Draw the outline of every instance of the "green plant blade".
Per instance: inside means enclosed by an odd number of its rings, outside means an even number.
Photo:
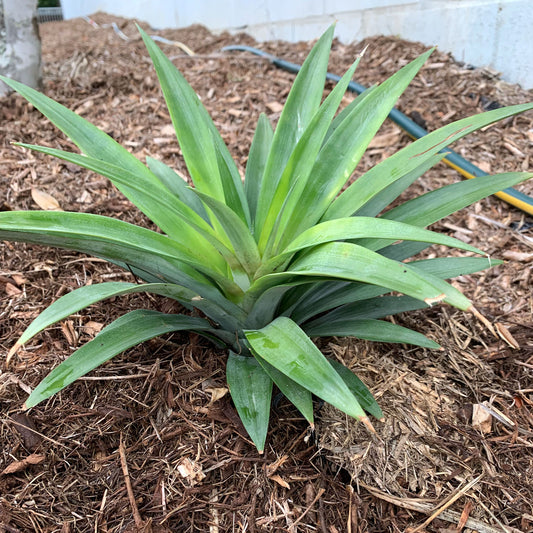
[[[285,294],[296,286],[307,282],[301,278],[292,283],[283,283],[277,286],[272,287],[264,292],[253,302],[249,311],[245,325],[245,329],[260,329],[272,321],[278,314],[278,305]]]
[[[25,343],[45,328],[97,302],[114,297],[134,293],[145,292],[156,294],[174,299],[189,307],[196,307],[203,311],[209,317],[218,322],[222,322],[225,329],[237,331],[243,327],[239,321],[244,321],[245,316],[239,308],[228,302],[226,308],[222,308],[214,303],[198,297],[197,293],[179,285],[158,283],[146,284],[138,284],[123,282],[107,282],[98,284],[81,287],[64,295],[47,307],[26,329],[16,343],[17,347]],[[234,312],[237,316],[231,315],[230,311]]]
[[[332,25],[321,37],[315,45],[306,59],[296,77],[275,130],[270,151],[261,185],[256,213],[255,230],[256,236],[262,231],[272,199],[285,167],[293,151],[308,125],[319,108],[323,93],[329,55],[334,29]]]
[[[437,349],[440,347],[437,343],[429,339],[422,334],[401,326],[386,321],[370,319],[339,319],[320,326],[302,325],[305,332],[312,337],[328,337],[332,336],[343,337],[350,336],[365,340],[392,343],[404,343],[428,348]]]
[[[447,146],[467,135],[492,123],[523,112],[533,108],[533,103],[510,106],[490,111],[460,120],[445,126],[419,139],[377,165],[360,177],[335,199],[322,217],[322,221],[351,216],[388,186],[414,170]]]
[[[280,391],[300,412],[313,428],[314,424],[312,396],[310,391],[300,385],[255,353],[254,356],[268,375],[276,385]]]
[[[409,296],[380,296],[378,297],[354,301],[340,306],[336,306],[333,310],[316,318],[302,326],[305,331],[307,328],[324,327],[331,322],[339,320],[378,319],[404,312],[429,307],[427,304]]]
[[[261,184],[268,156],[272,145],[273,133],[272,127],[269,120],[265,114],[261,112],[250,149],[246,168],[244,185],[252,222],[255,223],[256,212]]]
[[[214,245],[223,248],[214,233],[212,227],[193,210],[171,194],[166,188],[145,182],[119,167],[97,159],[60,150],[33,145],[19,144],[20,145],[70,162],[98,173],[106,177],[129,198],[167,234],[175,241],[188,250],[190,256],[209,258],[209,262],[221,272],[227,274],[227,266]]]
[[[357,105],[332,134],[319,153],[312,171],[313,178],[302,193],[298,206],[293,213],[281,243],[283,247],[303,231],[320,220],[331,203],[347,182],[370,142],[402,93],[432,52],[429,50],[400,70],[369,94],[362,105]]]
[[[198,190],[213,197],[218,200],[225,203],[239,215],[243,221],[250,225],[249,214],[241,178],[227,149],[198,96],[182,75],[147,34],[140,28],[138,28],[153,62],[184,158],[192,180]]]
[[[289,259],[298,251],[332,241],[339,241],[353,239],[362,239],[359,243],[371,244],[370,238],[379,239],[389,239],[393,242],[397,240],[418,241],[426,243],[439,244],[481,254],[482,251],[457,239],[411,225],[394,221],[369,217],[351,217],[349,218],[337,219],[318,224],[306,230],[290,243],[280,255],[273,258],[258,271],[257,277],[272,271]],[[372,249],[367,244],[365,247]]]
[[[285,317],[279,317],[265,327],[259,330],[249,330],[244,332],[253,351],[284,374],[320,398],[340,409],[348,415],[360,420],[365,419],[365,414],[359,403],[347,386],[320,351],[303,331],[291,320]]]
[[[331,136],[335,131],[352,112],[355,107],[359,105],[363,104],[364,100],[378,87],[374,86],[369,88],[365,91],[356,96],[352,102],[339,112],[332,122],[324,139],[324,144],[328,141]]]
[[[147,155],[146,161],[149,168],[159,179],[164,185],[171,192],[182,202],[188,206],[200,216],[205,221],[209,224],[209,218],[202,203],[195,193],[188,186],[185,178],[181,176],[175,171],[163,162],[148,156]]]
[[[260,250],[266,250],[268,255],[276,251],[279,242],[284,234],[291,215],[298,206],[300,196],[305,188],[318,153],[319,153],[324,138],[359,62],[359,58],[340,80],[317,111],[294,148],[279,180],[264,222],[258,244]]]
[[[248,292],[248,296],[260,294],[269,288],[289,280],[291,276],[310,276],[323,278],[328,277],[343,280],[359,281],[397,291],[429,303],[444,301],[454,306],[464,310],[470,307],[471,303],[460,291],[440,280],[427,280],[423,273],[419,273],[405,264],[390,260],[375,252],[351,243],[330,242],[316,247],[295,260],[287,271],[283,273],[266,275],[254,282]],[[366,297],[376,296],[376,293]]]
[[[302,295],[293,304],[289,315],[296,323],[301,323],[317,315],[340,306],[353,304],[357,305],[366,300],[376,298],[388,292],[386,288],[356,282],[352,283],[342,282],[328,282],[320,284],[315,288]],[[416,265],[419,270],[442,279],[448,279],[477,272],[502,263],[501,261],[487,258],[469,257],[449,257],[415,261],[408,264]],[[369,318],[378,318],[378,314]],[[379,305],[376,311],[381,312]],[[419,305],[426,305],[421,301]]]
[[[242,220],[227,206],[223,203],[201,193],[197,193],[202,200],[212,211],[218,220],[227,237],[231,243],[232,249],[239,264],[249,277],[253,277],[261,262],[261,258],[255,241],[248,228]],[[234,268],[238,265],[230,265]]]
[[[386,212],[382,218],[391,220],[395,220],[422,227],[429,225],[479,200],[506,188],[531,178],[533,174],[525,173],[507,173],[480,177],[451,184],[430,192],[406,202]],[[380,249],[395,241],[389,240],[363,239],[359,244],[375,249]]]
[[[328,361],[340,376],[354,395],[358,400],[362,408],[377,419],[383,422],[384,418],[383,413],[376,401],[371,393],[361,380],[350,370],[338,361],[329,358]]]
[[[405,190],[428,170],[441,161],[448,154],[439,152],[428,159],[411,171],[406,173],[402,178],[398,179],[383,189],[377,194],[363,205],[353,216],[365,216],[376,217],[380,212],[391,204]]]
[[[147,167],[112,138],[79,115],[37,91],[13,80],[0,76],[1,80],[20,94],[33,105],[78,146],[83,153],[91,157],[105,161],[120,167],[129,172],[150,183],[158,184],[157,180]]]
[[[383,218],[400,221],[422,227],[429,225],[477,201],[503,189],[510,187],[533,177],[533,173],[504,173],[487,176],[483,176],[451,184],[425,194],[406,202],[384,214]]]
[[[160,280],[179,284],[192,288],[185,280],[193,278],[208,286],[214,285],[199,273],[204,273],[217,282],[226,294],[238,296],[242,292],[240,288],[223,275],[204,264],[199,263],[198,257],[192,256],[177,243],[159,233],[104,216],[80,213],[41,211],[0,212],[0,238],[9,240],[54,246],[84,252],[120,264],[126,264],[150,273]],[[195,275],[193,268],[199,270]]]
[[[273,382],[255,358],[247,356],[240,356],[230,350],[226,370],[227,380],[231,396],[243,424],[259,453],[263,453],[267,434]]]
[[[175,331],[188,330],[200,332],[211,328],[210,324],[203,319],[174,314],[170,315],[153,311],[137,310],[124,315],[106,327],[93,339],[81,347],[51,372],[35,389],[26,401],[25,408],[30,408],[63,389],[76,380],[123,351],[142,342],[163,334]]]

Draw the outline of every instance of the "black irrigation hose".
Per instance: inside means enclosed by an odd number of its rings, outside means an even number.
[[[444,148],[441,152],[446,152],[447,156],[442,160],[447,164],[469,179],[480,176],[488,175],[487,173],[465,159],[457,153],[448,148]],[[533,198],[510,187],[503,190],[494,195],[526,213],[533,216]],[[249,46],[239,45],[233,45],[222,48],[223,51],[246,51],[268,59],[277,67],[290,72],[297,73],[301,69],[301,65],[288,62],[261,50]],[[389,114],[389,118],[399,126],[414,139],[417,139],[427,135],[427,131],[394,107]],[[348,90],[360,94],[368,89],[360,84],[352,81],[348,85]],[[327,72],[326,79],[337,82],[342,78],[337,75]]]

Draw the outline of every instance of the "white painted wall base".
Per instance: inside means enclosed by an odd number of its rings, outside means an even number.
[[[525,88],[533,88],[533,0],[264,0],[260,1],[240,0],[197,0],[193,2],[187,0],[62,0],[65,19],[101,11],[146,21],[155,28],[184,27],[194,23],[203,24],[213,31],[246,31],[258,40],[281,39],[291,41],[315,39],[333,22],[337,21],[336,37],[347,43],[378,34],[395,35],[408,40],[420,41],[428,45],[438,45],[442,51],[451,52],[456,59],[477,66],[489,66],[502,73],[503,80],[520,84]]]

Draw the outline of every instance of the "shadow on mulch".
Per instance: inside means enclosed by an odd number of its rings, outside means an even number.
[[[431,336],[445,348],[440,352],[347,340],[321,340],[321,348],[353,368],[374,392],[387,416],[375,438],[329,406],[318,406],[316,434],[281,397],[275,400],[265,455],[259,456],[246,436],[228,396],[224,376],[225,356],[196,335],[178,334],[156,339],[126,352],[28,413],[20,411],[28,392],[44,375],[113,318],[136,307],[177,312],[176,303],[140,294],[96,305],[37,336],[0,374],[0,397],[2,409],[0,475],[0,532],[228,531],[359,532],[406,531],[527,531],[533,529],[533,310],[531,270],[533,239],[531,220],[492,197],[450,217],[436,227],[508,261],[505,265],[454,281],[489,319],[514,338],[518,348],[512,348],[470,316],[445,307],[403,315],[398,320]],[[152,155],[185,172],[150,62],[131,21],[96,14],[97,28],[82,19],[41,25],[46,93],[98,125],[142,159]],[[198,27],[157,32],[161,36],[187,44],[198,56],[186,57],[178,47],[162,45],[201,96],[240,166],[244,166],[258,114],[264,111],[275,121],[294,77],[259,58],[241,54],[221,55],[220,47],[233,43],[256,44],[249,36],[214,35]],[[147,223],[105,179],[84,170],[8,144],[15,139],[69,149],[70,145],[36,110],[13,94],[0,101],[2,209],[28,209],[48,193],[62,209],[104,214],[137,223]],[[31,319],[62,294],[86,283],[133,278],[104,262],[80,254],[6,242],[0,247],[1,349],[5,354]],[[532,93],[499,81],[491,71],[465,69],[437,51],[402,98],[399,109],[425,121],[429,129],[483,110],[487,103],[510,104],[532,100]],[[488,172],[530,170],[529,154],[533,140],[533,116],[526,113],[465,138],[455,149]],[[366,86],[380,81],[425,49],[423,45],[380,36],[355,45],[334,44],[329,70],[340,74],[365,44],[370,45],[355,78]],[[356,172],[361,172],[410,141],[396,127],[386,123]],[[303,62],[311,44],[271,42],[259,46],[290,61]],[[452,170],[439,166],[419,180],[410,195],[459,179]],[[115,20],[129,40],[123,40],[106,25]],[[531,195],[533,182],[519,187]]]

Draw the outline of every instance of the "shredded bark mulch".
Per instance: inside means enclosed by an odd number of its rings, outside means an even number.
[[[492,256],[507,259],[504,265],[453,281],[494,326],[496,335],[471,315],[443,306],[394,318],[400,323],[415,328],[441,343],[442,352],[342,339],[321,339],[322,350],[349,365],[372,390],[386,414],[373,436],[330,406],[317,406],[317,426],[314,434],[283,397],[275,399],[265,455],[258,455],[243,429],[226,391],[224,354],[196,335],[178,334],[152,340],[126,352],[27,413],[21,409],[27,394],[50,370],[113,319],[134,308],[181,311],[175,302],[145,295],[127,296],[94,306],[41,333],[1,369],[0,532],[276,532],[525,532],[533,530],[533,301],[532,289],[533,219],[492,196],[448,218],[434,227],[481,248]],[[150,61],[132,21],[97,14],[92,24],[82,19],[41,25],[45,93],[96,124],[142,159],[153,156],[186,173]],[[276,122],[294,76],[246,53],[220,53],[222,47],[231,44],[255,45],[289,61],[302,63],[313,43],[256,42],[247,35],[212,34],[200,26],[156,32],[175,44],[160,43],[201,97],[242,169],[259,113],[264,112]],[[10,144],[14,140],[70,149],[72,145],[24,99],[14,94],[0,100],[1,210],[48,208],[103,214],[140,224],[150,224],[106,180],[90,172]],[[4,242],[0,247],[0,349],[4,356],[30,321],[59,296],[79,286],[111,280],[132,280],[131,275],[99,260],[80,254],[31,245]],[[397,105],[429,130],[490,108],[533,100],[533,93],[501,81],[495,72],[458,64],[449,55],[436,51]],[[532,170],[533,115],[529,113],[499,123],[462,140],[454,149],[489,173]],[[329,71],[341,75],[365,45],[367,49],[355,78],[364,85],[378,84],[427,47],[385,36],[349,45],[334,42]],[[356,175],[411,141],[405,133],[387,122],[358,167]],[[461,179],[454,170],[438,165],[409,190],[406,197]],[[532,195],[533,181],[517,188]],[[189,57],[178,41],[196,53]]]

